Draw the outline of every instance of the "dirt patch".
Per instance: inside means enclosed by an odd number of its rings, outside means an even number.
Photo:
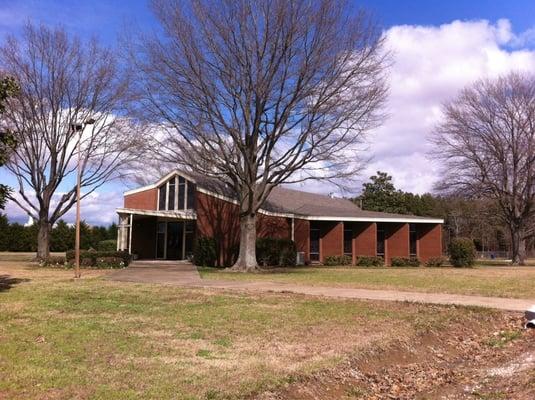
[[[494,321],[476,326],[456,324],[441,332],[431,331],[412,341],[400,340],[386,347],[351,357],[334,369],[325,370],[308,377],[302,377],[278,391],[262,393],[253,397],[261,400],[298,399],[371,399],[446,399],[450,400],[471,399],[510,399],[525,400],[535,398],[535,330],[523,330],[523,319],[516,314],[499,314]]]

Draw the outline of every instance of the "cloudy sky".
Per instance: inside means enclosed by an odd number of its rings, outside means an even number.
[[[370,136],[370,155],[374,158],[363,175],[364,179],[379,169],[393,175],[396,186],[404,190],[421,193],[431,191],[439,173],[436,166],[426,156],[429,150],[427,138],[440,117],[440,104],[455,95],[461,88],[479,78],[499,75],[511,70],[535,71],[535,2],[516,0],[511,2],[483,0],[437,2],[433,1],[389,0],[378,1],[366,0],[358,3],[369,9],[383,26],[388,46],[393,55],[393,64],[390,73],[390,95],[388,103],[389,120]],[[10,34],[18,34],[23,23],[28,20],[49,25],[63,24],[67,29],[84,37],[96,36],[110,46],[114,46],[121,31],[127,26],[134,26],[146,30],[154,29],[156,23],[145,1],[95,0],[91,1],[27,0],[0,0],[0,37]],[[83,218],[94,224],[109,224],[115,220],[114,209],[122,204],[122,191],[127,188],[124,184],[114,183],[105,186],[84,201]],[[26,221],[25,214],[13,204],[8,204],[6,211],[11,220]],[[0,170],[0,182],[15,183],[5,170]],[[324,191],[328,189],[320,185],[311,188],[307,183],[307,190]],[[72,212],[65,219],[72,220]]]

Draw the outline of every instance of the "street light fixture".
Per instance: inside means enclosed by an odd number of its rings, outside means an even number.
[[[82,135],[84,130],[87,125],[91,125],[95,123],[95,119],[90,118],[81,123],[72,123],[71,128],[73,132],[79,132],[77,147],[78,154],[77,175],[76,202],[76,222],[75,245],[75,271],[74,278],[81,278],[80,265],[80,203],[81,181],[81,145]]]

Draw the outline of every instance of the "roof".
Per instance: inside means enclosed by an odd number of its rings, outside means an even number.
[[[350,200],[331,196],[281,187],[275,187],[268,197],[260,212],[288,217],[297,217],[312,220],[334,220],[359,221],[421,223],[443,223],[442,219],[433,218],[410,215],[379,212],[363,210]],[[160,186],[174,175],[182,175],[196,184],[198,190],[207,194],[213,195],[228,201],[236,202],[233,192],[225,183],[220,180],[193,173],[185,173],[181,171],[173,171],[154,184],[124,193],[125,195]]]

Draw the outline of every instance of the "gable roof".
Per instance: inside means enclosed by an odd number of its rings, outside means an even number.
[[[410,215],[379,212],[363,210],[350,200],[314,193],[281,187],[275,187],[268,197],[260,212],[271,215],[300,218],[312,220],[333,220],[387,222],[422,223],[444,223],[442,219],[433,218]],[[164,183],[173,176],[180,175],[195,183],[198,191],[220,198],[227,201],[237,203],[236,198],[231,189],[222,181],[194,173],[177,171],[168,174],[152,185],[129,191],[124,193],[126,195],[158,187]]]

